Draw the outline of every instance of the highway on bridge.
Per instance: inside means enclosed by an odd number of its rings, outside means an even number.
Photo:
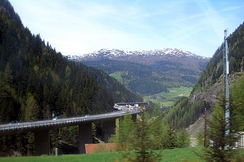
[[[98,121],[111,119],[120,117],[125,115],[128,109],[124,108],[120,111],[116,111],[110,112],[108,113],[85,116],[77,117],[66,118],[54,120],[46,120],[30,122],[21,122],[17,123],[1,124],[0,127],[0,135],[10,134],[17,133],[26,132],[30,130],[41,129],[45,129],[51,127],[60,127],[64,126],[75,125],[80,123],[93,122]],[[129,114],[137,114],[140,112],[135,110],[128,110]]]
[[[104,139],[106,143],[111,136],[111,135],[115,133],[116,119],[125,115],[126,113],[131,114],[133,119],[136,120],[136,114],[140,113],[140,109],[139,105],[140,103],[132,105],[128,105],[127,103],[120,103],[119,105],[115,103],[114,107],[115,111],[101,114],[88,115],[84,116],[76,117],[63,118],[61,119],[55,118],[51,120],[47,120],[27,122],[21,122],[5,124],[0,124],[0,135],[7,135],[21,133],[33,132],[35,136],[35,154],[38,155],[46,154],[50,155],[50,139],[49,130],[58,128],[63,127],[77,125],[79,126],[79,153],[85,153],[85,145],[88,143],[92,143],[92,122],[99,121],[103,121],[104,127]]]

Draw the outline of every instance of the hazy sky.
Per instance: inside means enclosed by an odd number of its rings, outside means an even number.
[[[224,31],[227,27],[230,35],[238,26],[244,22],[244,0],[10,0],[11,3],[23,22],[24,26],[28,27],[33,34],[40,34],[42,39],[49,42],[56,51],[60,52],[64,55],[80,55],[96,51],[103,48],[113,48],[123,50],[149,50],[167,48],[176,48],[203,56],[211,57],[223,41]]]

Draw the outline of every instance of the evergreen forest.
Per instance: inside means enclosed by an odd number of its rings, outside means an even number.
[[[216,104],[219,95],[223,94],[224,87],[223,70],[223,43],[217,50],[200,76],[193,89],[189,98],[184,97],[180,99],[169,109],[164,113],[164,120],[166,121],[170,120],[174,121],[176,128],[186,128],[195,123],[204,113],[206,108],[207,111],[211,113],[214,109],[214,105]],[[230,84],[231,86],[238,81],[241,76],[243,76],[244,64],[244,22],[226,39],[228,40],[230,68]],[[242,98],[244,96],[239,96]],[[233,91],[238,90],[234,89]]]
[[[51,119],[56,116],[62,118],[69,117],[82,116],[86,114],[96,114],[113,111],[114,103],[121,102],[142,101],[141,97],[131,92],[125,88],[117,81],[104,72],[94,68],[90,68],[78,62],[70,61],[59,52],[56,51],[49,42],[45,42],[40,35],[34,35],[28,28],[23,26],[20,17],[16,13],[8,0],[0,0],[0,92],[0,123],[3,124],[14,122],[34,121],[46,119]],[[22,155],[33,154],[35,149],[33,132],[25,134],[20,134],[4,136],[0,136],[1,150],[1,156],[13,154],[13,150],[18,150]],[[57,139],[61,140],[72,145],[77,145],[77,135],[78,127],[67,127],[60,130],[59,138],[55,136],[55,130],[51,131],[51,147],[57,146]]]
[[[7,0],[1,0],[0,7],[0,83],[0,123],[6,123],[17,120],[20,121],[27,121],[45,119],[50,119],[53,115],[65,117],[99,113],[113,111],[114,102],[135,101],[140,101],[143,99],[126,89],[118,82],[103,72],[94,68],[90,68],[80,63],[69,61],[59,53],[47,42],[41,39],[40,35],[33,35],[28,28],[23,27],[23,24],[11,5]]]
[[[143,101],[140,96],[131,92],[120,83],[106,73],[98,69],[89,67],[79,62],[70,61],[60,53],[53,48],[50,43],[42,39],[40,35],[33,35],[29,29],[23,26],[20,18],[15,12],[8,0],[0,0],[0,114],[0,124],[9,123],[13,121],[33,121],[46,119],[50,119],[55,116],[66,117],[82,116],[86,114],[94,114],[113,111],[114,102],[120,102]],[[147,112],[142,111],[138,119],[134,124],[129,115],[120,120],[119,125],[116,129],[116,133],[109,141],[115,142],[118,151],[124,151],[131,150],[135,152],[122,153],[124,157],[134,161],[142,156],[151,159],[161,159],[161,154],[155,154],[154,150],[171,149],[179,147],[190,147],[189,134],[185,129],[196,122],[203,114],[206,108],[210,113],[214,112],[215,106],[217,99],[223,92],[223,44],[217,50],[196,83],[189,98],[184,97],[180,99],[170,108],[162,113],[158,105],[150,105],[151,111]],[[244,93],[244,78],[243,74],[244,66],[244,22],[228,38],[229,48],[231,95],[230,99],[235,104],[234,107],[240,112],[237,116],[237,123],[244,123]],[[35,150],[34,139],[34,133],[30,133],[4,136],[0,136],[0,156],[6,156],[13,155],[14,150],[18,151],[21,155],[33,155]],[[73,146],[78,146],[78,127],[74,126],[51,131],[50,136],[52,149],[60,145],[59,141],[65,142]],[[97,137],[99,127],[99,123],[93,123],[93,135]],[[236,131],[243,131],[244,127],[241,124]],[[216,137],[214,129],[210,129],[209,133],[214,132],[212,138]],[[195,81],[194,79],[189,79],[191,83]],[[214,123],[215,118],[208,123]],[[223,99],[222,104],[217,106],[223,107]],[[221,117],[219,121],[224,121]]]
[[[204,69],[208,63],[209,59],[184,58],[180,58],[172,56],[169,58],[165,56],[164,60],[160,60],[160,55],[158,56],[127,56],[128,58],[126,60],[126,56],[119,58],[115,57],[110,59],[106,58],[99,59],[94,61],[89,61],[89,57],[87,60],[81,62],[89,66],[95,67],[101,69],[111,75],[116,74],[114,73],[120,74],[121,78],[119,80],[122,84],[133,92],[138,93],[142,95],[150,95],[157,94],[163,92],[168,92],[167,88],[178,87],[182,86],[189,87],[193,87],[201,73]]]

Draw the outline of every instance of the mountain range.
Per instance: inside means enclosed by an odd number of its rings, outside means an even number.
[[[166,49],[154,50],[132,51],[127,51],[115,49],[102,49],[96,52],[91,53],[80,56],[67,56],[68,59],[81,62],[86,65],[98,68],[106,72],[117,79],[126,87],[136,93],[146,95],[150,95],[162,92],[167,92],[167,88],[183,86],[189,87],[193,87],[199,76],[206,66],[210,58],[199,56],[190,52],[177,49],[165,48]]]
[[[90,61],[94,60],[94,61],[102,59],[111,59],[129,61],[135,62],[137,60],[130,59],[131,57],[135,57],[140,56],[145,57],[149,56],[150,57],[158,57],[160,56],[165,58],[170,57],[178,57],[180,58],[185,57],[203,59],[208,59],[210,58],[199,56],[197,55],[187,51],[184,51],[174,48],[175,49],[169,48],[155,50],[151,50],[133,51],[127,51],[115,49],[105,49],[105,48],[98,51],[91,53],[85,54],[81,56],[71,55],[67,55],[68,59],[72,60],[85,61],[89,60]]]

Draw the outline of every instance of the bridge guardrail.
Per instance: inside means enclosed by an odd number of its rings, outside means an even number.
[[[68,118],[53,120],[47,120],[31,122],[27,122],[10,124],[4,124],[0,125],[0,132],[12,131],[17,130],[28,129],[44,127],[50,127],[58,125],[63,125],[75,123],[80,123],[90,121],[95,121],[105,119],[120,117],[125,115],[127,113],[124,111],[117,111],[119,112],[115,112],[109,113],[92,115],[88,117],[83,117],[85,116],[79,117]],[[139,113],[139,111],[130,111],[129,114],[135,114]]]

